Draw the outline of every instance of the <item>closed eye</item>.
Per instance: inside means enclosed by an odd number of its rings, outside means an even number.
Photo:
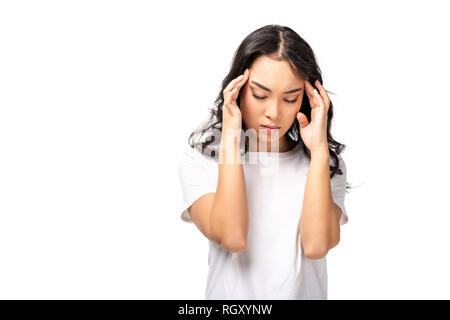
[[[253,93],[252,92],[253,97],[254,97],[259,100],[262,100],[268,97],[264,96],[266,97],[261,97],[256,95]],[[288,100],[284,99],[285,101],[289,103],[293,103],[297,102],[298,99],[297,98],[294,100]]]

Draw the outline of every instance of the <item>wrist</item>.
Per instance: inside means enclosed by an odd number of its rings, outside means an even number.
[[[222,137],[220,144],[219,158],[220,164],[233,164],[240,163],[240,139],[237,138],[232,136],[227,136],[229,137]]]
[[[239,144],[241,136],[241,132],[242,130],[240,125],[238,126],[230,126],[224,125],[222,128],[222,133],[221,137],[222,141],[228,144],[234,142]]]
[[[329,150],[328,148],[321,148],[311,151],[311,159],[321,159],[328,160],[330,159],[330,155]]]
[[[238,130],[242,129],[242,118],[241,116],[237,116],[233,117],[225,113],[223,114],[222,125],[222,130],[225,128],[234,129]]]

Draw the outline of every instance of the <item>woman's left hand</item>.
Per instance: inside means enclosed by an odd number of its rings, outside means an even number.
[[[311,122],[309,122],[305,114],[300,112],[296,115],[299,122],[301,138],[310,151],[312,153],[318,151],[324,151],[328,152],[327,129],[327,115],[330,104],[330,100],[325,90],[317,79],[315,84],[319,91],[319,93],[311,84],[308,80],[305,80],[305,91],[309,99],[311,110]]]

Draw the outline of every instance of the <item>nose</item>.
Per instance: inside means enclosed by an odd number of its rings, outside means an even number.
[[[280,111],[278,102],[275,102],[271,104],[270,105],[265,111],[265,116],[268,118],[272,119],[272,121],[277,121],[277,120],[279,117],[279,113]]]

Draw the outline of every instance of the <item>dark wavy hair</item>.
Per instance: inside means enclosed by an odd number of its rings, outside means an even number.
[[[234,54],[229,74],[222,80],[222,88],[214,103],[214,107],[210,109],[209,119],[200,127],[192,132],[188,139],[190,147],[196,149],[201,153],[217,159],[219,153],[220,139],[216,138],[221,135],[222,125],[222,110],[224,102],[223,91],[232,80],[243,73],[246,68],[250,68],[253,62],[260,56],[267,56],[273,59],[289,62],[293,72],[302,79],[308,80],[315,87],[314,80],[319,80],[323,85],[321,71],[318,65],[313,51],[307,42],[289,27],[271,24],[260,28],[249,34],[242,42]],[[345,145],[338,142],[332,138],[330,131],[333,114],[333,105],[330,101],[327,124],[327,138],[330,156],[335,164],[330,166],[330,180],[336,173],[343,174],[339,166],[338,155],[345,149]],[[285,134],[289,145],[303,144],[302,148],[307,157],[311,159],[310,151],[303,142],[301,138],[298,120],[296,118],[290,128]],[[309,99],[305,93],[302,101],[301,110],[311,122],[311,110]],[[241,154],[248,152],[248,143],[246,139],[240,139],[245,141],[244,152],[241,146]],[[241,91],[236,99],[236,103],[240,106]],[[246,130],[244,120],[241,127]],[[346,189],[351,189],[347,182]]]

